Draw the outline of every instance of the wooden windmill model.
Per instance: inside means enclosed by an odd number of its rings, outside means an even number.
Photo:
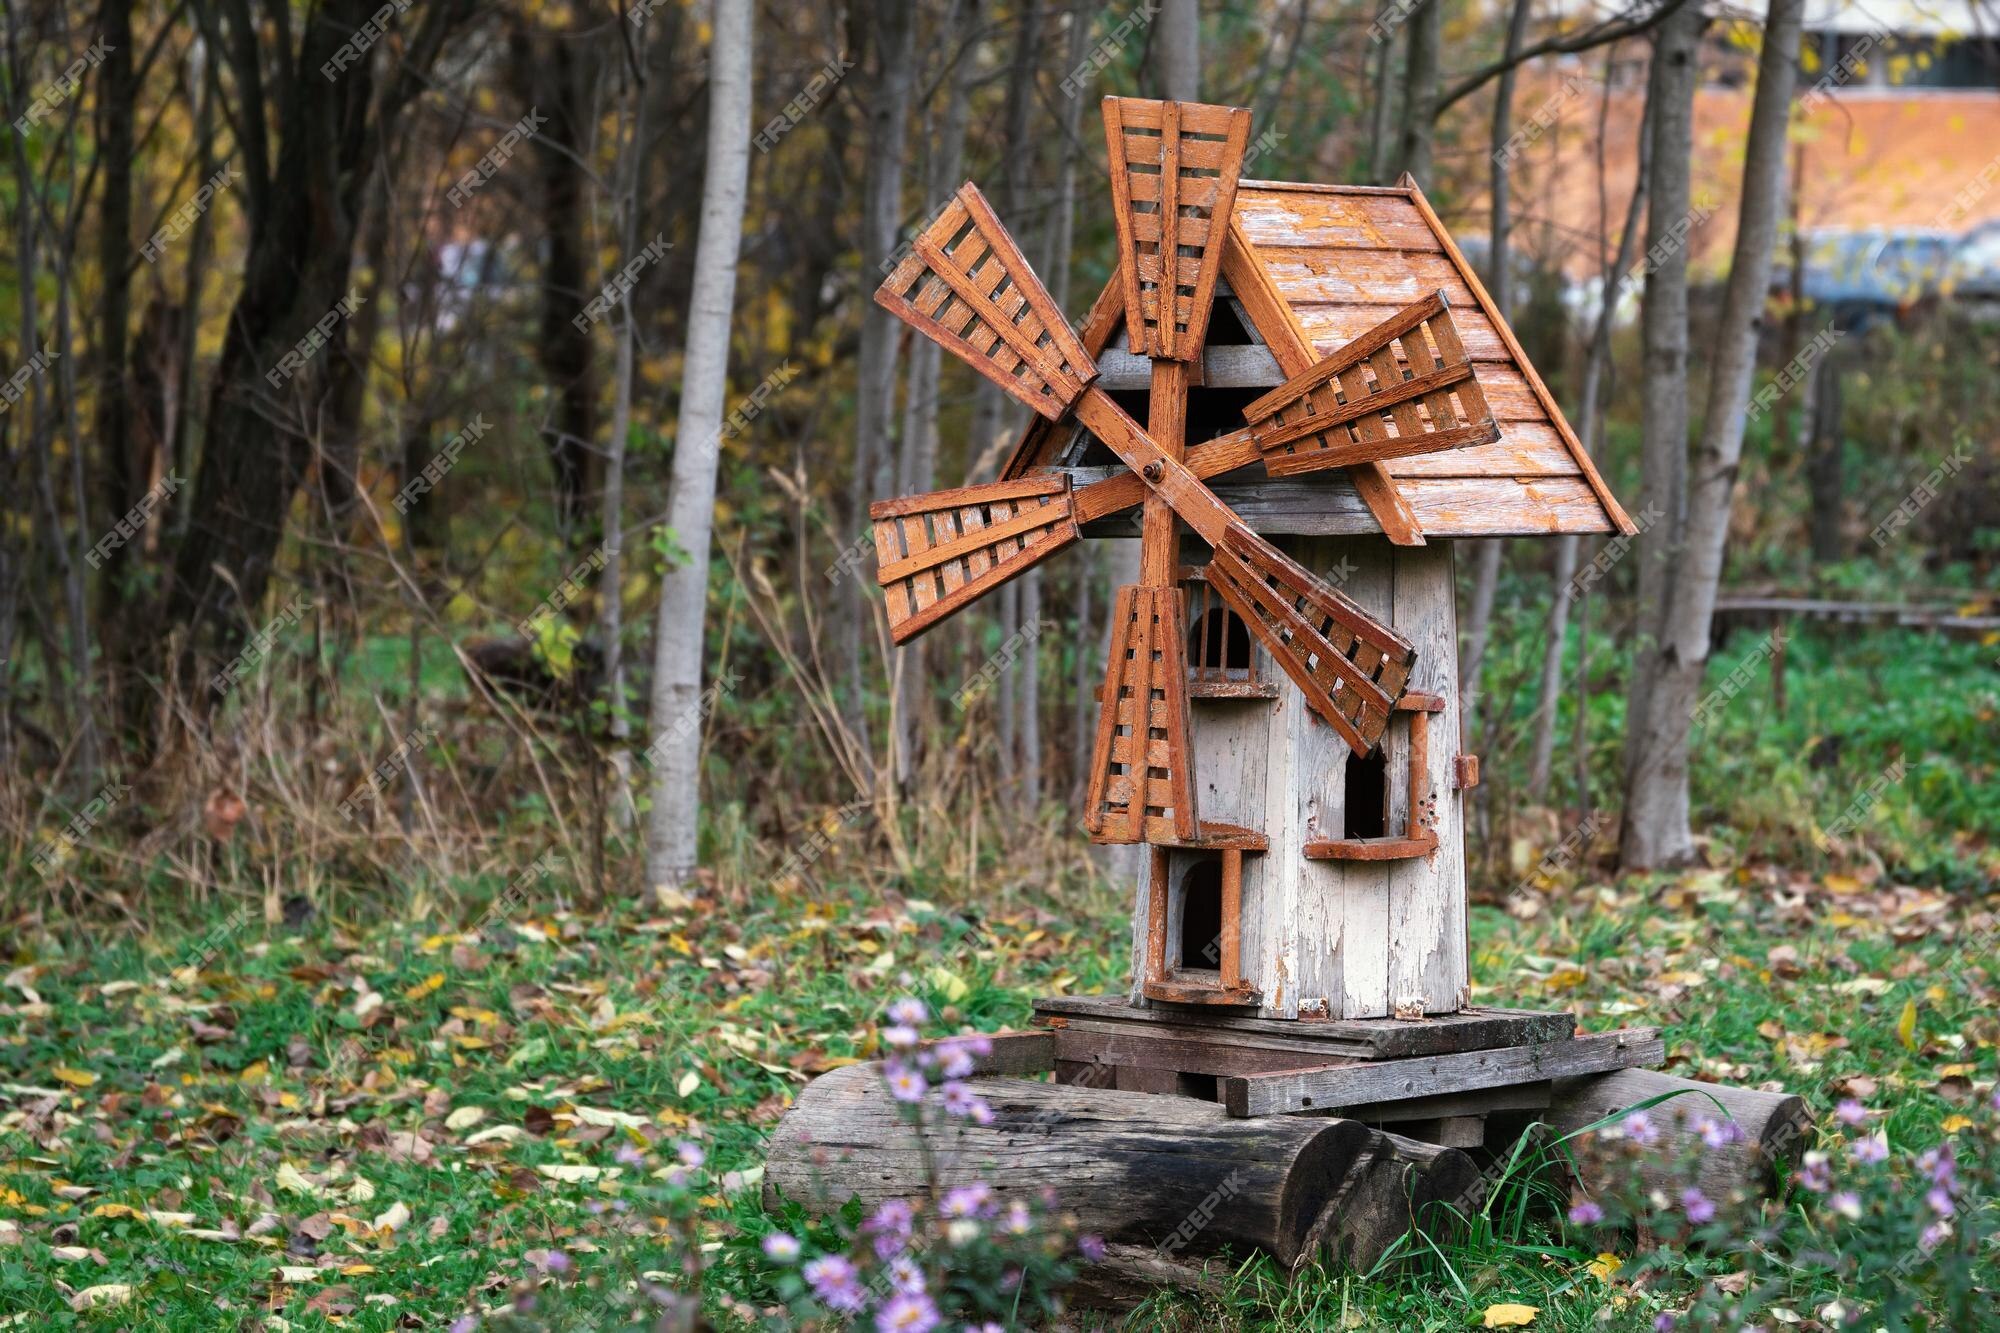
[[[1040,419],[1005,480],[879,502],[870,509],[892,636],[901,645],[1083,537],[1086,525],[1141,506],[1141,580],[1117,591],[1083,823],[1094,842],[1150,844],[1150,865],[1135,908],[1134,1002],[1255,1007],[1275,1017],[1374,1017],[1455,1011],[1465,999],[1463,880],[1456,800],[1440,820],[1439,759],[1457,786],[1476,780],[1476,763],[1432,753],[1456,742],[1456,712],[1442,696],[1455,679],[1455,644],[1426,648],[1254,530],[1208,483],[1247,472],[1267,486],[1329,473],[1385,490],[1383,463],[1493,444],[1501,435],[1443,289],[1425,292],[1322,358],[1291,328],[1281,375],[1233,382],[1242,425],[1189,444],[1190,396],[1225,377],[1227,353],[1278,352],[1279,346],[1216,348],[1207,336],[1225,268],[1233,264],[1232,310],[1285,308],[1246,255],[1234,214],[1251,119],[1247,109],[1109,97],[1104,112],[1119,249],[1117,273],[1080,339],[977,188],[968,182],[877,291],[875,299],[1034,411]],[[1393,748],[1407,783],[1373,778],[1383,827],[1330,827],[1320,779],[1346,775],[1348,756],[1383,767]],[[1389,927],[1389,880],[1396,866],[1425,863],[1428,904]],[[1144,425],[1105,386],[1102,359],[1145,360]],[[1343,895],[1364,894],[1380,888],[1382,937],[1365,945],[1344,923]],[[1357,883],[1330,887],[1297,870],[1304,861],[1346,862]],[[1098,475],[1056,461],[1067,438],[1071,457],[1106,451],[1120,465]],[[1197,724],[1190,697],[1239,701]],[[1184,533],[1206,559],[1182,564]],[[1373,970],[1355,950],[1380,948],[1382,967]],[[1108,346],[1121,312],[1127,348]],[[1387,571],[1386,545],[1362,563]],[[1390,955],[1399,949],[1412,962],[1399,977]],[[1451,718],[1449,732],[1434,736],[1430,719]],[[1449,621],[1449,563],[1440,588]],[[1308,979],[1339,970],[1339,986]],[[1190,639],[1190,596],[1201,610]]]
[[[1666,1055],[1657,1028],[1579,1033],[1574,1014],[1469,1004],[1462,793],[1478,776],[1460,738],[1451,539],[1634,531],[1500,314],[1413,181],[1383,188],[1240,180],[1249,113],[1221,107],[1109,98],[1104,107],[1120,253],[1116,272],[1077,332],[1066,323],[979,192],[967,184],[876,297],[1037,413],[996,482],[875,504],[874,531],[893,638],[901,644],[1084,536],[1131,536],[1119,514],[1140,509],[1141,575],[1117,595],[1083,822],[1093,840],[1150,845],[1134,911],[1130,995],[1038,997],[1033,1030],[999,1035],[978,1073],[992,1123],[962,1123],[943,1154],[910,1152],[910,1125],[877,1068],[855,1065],[823,1075],[801,1092],[772,1141],[766,1200],[817,1198],[820,1210],[927,1193],[940,1157],[951,1185],[990,1180],[1001,1193],[1056,1188],[1105,1237],[1144,1258],[1122,1281],[1207,1286],[1213,1272],[1167,1260],[1181,1251],[1265,1251],[1287,1272],[1319,1252],[1367,1273],[1409,1230],[1477,1212],[1486,1182],[1466,1148],[1510,1162],[1529,1119],[1580,1132],[1619,1108],[1683,1098],[1690,1110],[1658,1150],[1672,1181],[1685,1152],[1699,1152],[1712,1197],[1785,1179],[1807,1133],[1800,1099],[1649,1073]],[[1745,1132],[1738,1152],[1715,1152],[1692,1121],[1721,1100]]]

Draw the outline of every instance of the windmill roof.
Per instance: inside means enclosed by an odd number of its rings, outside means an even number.
[[[1402,521],[1427,537],[1517,536],[1632,531],[1632,527],[1477,277],[1415,185],[1407,180],[1396,187],[1364,187],[1244,180],[1237,189],[1231,239],[1249,259],[1289,316],[1290,329],[1266,327],[1281,315],[1246,298],[1244,306],[1282,367],[1285,343],[1309,343],[1312,358],[1328,355],[1407,305],[1442,290],[1502,434],[1497,442],[1379,463],[1403,505]],[[1217,479],[1215,492],[1261,532],[1367,532],[1388,530],[1397,519],[1382,498],[1365,502],[1346,469],[1304,476]],[[1012,477],[1053,460],[1054,431],[1032,424],[1003,472]],[[1101,297],[1083,334],[1093,356],[1114,342],[1119,318],[1102,319],[1108,302]]]

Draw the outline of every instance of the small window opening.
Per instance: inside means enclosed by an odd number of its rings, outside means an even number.
[[[1182,906],[1180,967],[1186,969],[1217,969],[1221,964],[1222,901],[1221,865],[1219,860],[1205,859],[1189,867],[1182,883],[1181,902]]]
[[[1385,747],[1379,745],[1367,755],[1348,753],[1344,805],[1345,817],[1344,837],[1348,839],[1377,838],[1385,836],[1387,831],[1387,768]]]
[[[1199,615],[1189,629],[1187,649],[1188,664],[1195,670],[1198,677],[1217,677],[1229,672],[1248,672],[1251,664],[1251,646],[1247,626],[1234,612],[1223,606],[1214,606]]]

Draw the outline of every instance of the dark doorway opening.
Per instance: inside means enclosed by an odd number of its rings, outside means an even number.
[[[1344,808],[1344,837],[1348,839],[1381,838],[1387,833],[1387,777],[1385,748],[1379,745],[1368,755],[1350,753],[1347,760]]]
[[[1189,867],[1183,880],[1181,896],[1182,907],[1181,940],[1179,967],[1187,969],[1216,969],[1220,965],[1222,921],[1221,864],[1217,859],[1204,859]]]

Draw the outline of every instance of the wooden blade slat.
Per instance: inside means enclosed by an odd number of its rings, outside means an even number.
[[[1097,373],[1095,365],[1020,251],[976,187],[968,182],[935,221],[912,241],[909,255],[897,265],[874,295],[877,302],[961,358],[983,376],[1048,419],[1059,420]]]
[[[1156,358],[1190,362],[1199,356],[1212,306],[1215,283],[1221,267],[1226,226],[1248,141],[1250,117],[1248,110],[1190,103],[1107,97],[1103,108],[1128,325],[1134,351]]]
[[[1350,746],[1363,753],[1377,744],[1395,703],[1405,693],[1415,658],[1414,646],[1329,585],[1240,527],[1217,549],[1208,569],[1209,582],[1266,646],[1303,693],[1309,706],[1338,730]]]
[[[1289,475],[1492,442],[1501,436],[1450,316],[1448,303],[1440,291],[1408,306],[1352,342],[1251,403],[1244,411],[1269,475]]]
[[[893,642],[903,644],[1080,538],[1069,480],[1065,475],[1044,475],[879,502],[870,508],[878,560],[878,581],[882,583]]]
[[[1191,725],[1182,648],[1185,638],[1185,594],[1179,587],[1126,586],[1118,590],[1113,609],[1111,656],[1107,663],[1083,823],[1093,842],[1132,843],[1147,839],[1149,829],[1180,839],[1193,839],[1199,830],[1192,770]]]

